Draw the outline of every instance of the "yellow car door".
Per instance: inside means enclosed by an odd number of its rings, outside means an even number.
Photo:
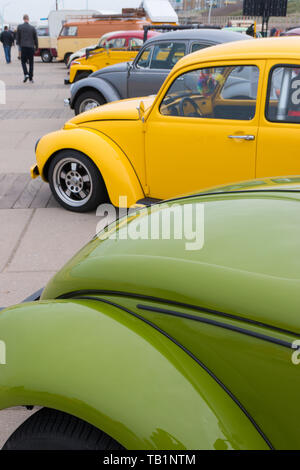
[[[288,59],[290,60],[267,61],[266,74],[269,80],[265,80],[263,95],[266,99],[261,102],[261,111],[260,126],[258,138],[257,161],[257,177],[271,176],[296,175],[300,175],[300,159],[299,155],[300,139],[300,61]]]
[[[151,112],[146,119],[145,147],[148,194],[154,198],[166,198],[216,185],[255,178],[256,152],[261,90],[265,61],[232,61],[195,67],[177,73],[171,84],[166,82]]]

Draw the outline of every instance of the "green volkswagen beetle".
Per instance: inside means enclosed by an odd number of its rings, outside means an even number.
[[[300,178],[284,178],[249,183],[184,197],[138,211],[110,226],[80,251],[47,285],[38,301],[26,303],[3,310],[0,315],[0,339],[2,347],[2,364],[0,368],[0,409],[20,405],[42,407],[7,440],[6,449],[300,449],[299,424],[300,354],[297,348],[300,335]],[[191,228],[180,237],[180,230],[188,224]],[[151,237],[146,236],[148,226],[152,226]],[[167,237],[167,220],[171,228]]]

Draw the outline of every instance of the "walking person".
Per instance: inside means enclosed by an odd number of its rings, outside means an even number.
[[[37,33],[35,28],[29,24],[29,15],[24,15],[23,19],[24,23],[18,26],[17,33],[17,43],[21,50],[21,61],[24,74],[24,84],[29,80],[33,84],[34,62],[34,55],[35,51],[38,47],[38,40]],[[27,66],[27,62],[29,62],[29,72]]]
[[[8,26],[5,26],[4,30],[1,34],[0,37],[0,41],[2,42],[4,50],[6,61],[7,65],[11,63],[11,48],[14,43],[14,39],[12,33],[8,30]]]

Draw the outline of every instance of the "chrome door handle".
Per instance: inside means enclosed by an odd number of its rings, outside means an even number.
[[[242,140],[251,141],[255,140],[255,136],[253,135],[229,135],[228,138],[233,139],[237,139]]]

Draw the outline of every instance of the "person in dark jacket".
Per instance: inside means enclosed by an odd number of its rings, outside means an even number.
[[[14,43],[14,39],[12,33],[9,31],[7,26],[5,26],[4,30],[1,34],[0,37],[0,41],[2,42],[4,50],[6,60],[7,64],[11,63],[11,48]]]
[[[28,80],[33,83],[34,61],[34,55],[35,51],[38,47],[38,40],[37,33],[35,28],[29,24],[29,15],[24,15],[23,19],[24,23],[18,26],[17,33],[17,43],[21,49],[21,61],[24,74],[24,83],[28,81]],[[29,71],[28,73],[27,62],[29,62]]]

